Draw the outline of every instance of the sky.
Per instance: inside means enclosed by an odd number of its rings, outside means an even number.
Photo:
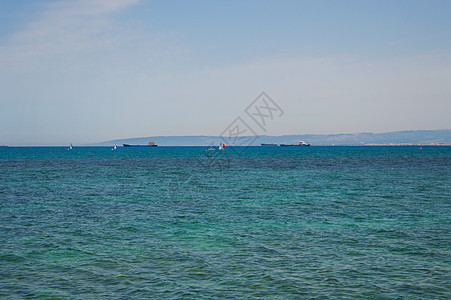
[[[441,129],[451,129],[451,1],[245,1],[223,1],[67,0],[47,1],[23,0],[19,1],[2,1],[0,5],[0,144],[17,145],[51,145],[86,144],[121,138],[173,135],[219,135],[239,116],[258,134],[278,135],[291,134],[319,134]],[[269,121],[264,131],[252,122],[244,111],[263,90],[283,111],[283,115]]]

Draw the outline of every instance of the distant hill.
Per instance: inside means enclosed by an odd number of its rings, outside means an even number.
[[[247,142],[227,140],[227,144],[236,145],[251,145],[255,146],[261,143],[283,143],[287,144],[296,143],[300,140],[304,140],[308,142],[313,146],[340,145],[451,145],[451,129],[446,129],[442,130],[423,130],[401,131],[382,133],[364,133],[342,134],[315,134],[293,135],[271,136],[263,135],[256,137],[249,136],[242,138]],[[154,136],[150,138],[160,146],[204,146],[213,144],[217,145],[224,140],[219,136],[203,136]],[[91,146],[111,146],[115,144],[122,145],[123,143],[136,144],[147,144],[150,137],[141,137],[139,138],[132,138],[120,139],[91,144]]]

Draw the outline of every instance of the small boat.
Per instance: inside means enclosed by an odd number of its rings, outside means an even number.
[[[124,147],[157,147],[158,145],[150,139],[148,143],[149,144],[143,145],[137,145],[127,144],[123,144]]]
[[[220,150],[224,150],[225,146],[225,144],[223,143],[221,143],[218,148],[214,147],[212,147],[205,150],[207,151],[211,151]]]
[[[284,147],[291,146],[310,146],[310,144],[308,142],[304,141],[300,140],[302,141],[299,141],[299,144],[281,144],[280,146]]]
[[[73,148],[73,146],[70,142],[70,145],[68,149],[68,150],[72,150]]]
[[[261,146],[266,147],[276,147],[277,145],[277,143],[262,143]]]
[[[115,144],[113,148],[112,149],[112,150],[116,150],[117,148],[117,144]]]

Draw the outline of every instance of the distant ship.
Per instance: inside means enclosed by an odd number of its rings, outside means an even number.
[[[148,143],[149,144],[143,145],[137,145],[127,144],[123,144],[124,147],[157,147],[158,145],[150,139]]]
[[[261,146],[266,147],[275,147],[278,145],[275,143],[262,143]]]
[[[299,144],[281,144],[280,146],[284,147],[291,146],[309,146],[311,145],[307,142],[301,140],[300,142],[299,140]]]

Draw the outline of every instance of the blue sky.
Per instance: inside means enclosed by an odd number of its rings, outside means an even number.
[[[63,1],[5,1],[0,4],[0,144],[21,145],[49,145],[80,144],[119,138],[164,135],[218,135],[238,116],[245,116],[243,109],[264,90],[285,110],[284,116],[268,124],[266,135],[317,133],[374,132],[416,129],[436,129],[451,128],[451,20],[451,1],[155,1],[121,0]]]

